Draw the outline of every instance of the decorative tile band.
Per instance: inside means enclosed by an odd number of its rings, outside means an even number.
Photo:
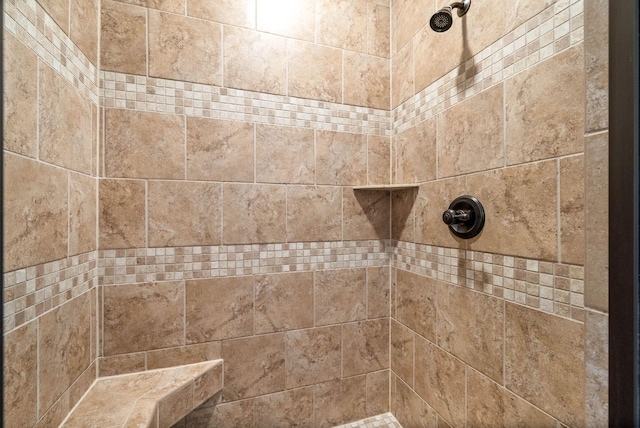
[[[90,252],[35,266],[10,272],[4,274],[4,301],[4,333],[22,325],[76,297],[94,287],[98,284],[97,271],[97,251]]]
[[[360,241],[310,242],[243,245],[232,245],[162,248],[147,248],[124,250],[99,250],[98,273],[100,285],[106,285],[200,278],[234,276],[286,272],[378,266],[388,264],[390,240],[366,240]]]
[[[481,252],[394,241],[390,247],[393,253],[390,257],[392,266],[432,278],[473,289],[505,300],[514,302],[557,315],[582,321],[584,316],[584,266],[563,264]]]
[[[100,72],[100,94],[103,107],[178,114],[197,117],[205,117],[276,125],[289,126],[384,136],[391,136],[391,116],[389,111],[340,104],[215,86],[111,72]]]
[[[401,104],[393,110],[393,135],[397,134],[476,94],[493,86],[555,54],[556,54],[584,40],[584,0],[558,0],[552,5],[500,39]]]
[[[96,104],[98,103],[98,70],[84,54],[35,0],[8,0],[3,2],[4,10],[4,27],[13,35],[33,51],[40,58],[62,76],[86,97]]]

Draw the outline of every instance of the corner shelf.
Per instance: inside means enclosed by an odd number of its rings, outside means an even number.
[[[395,184],[393,185],[373,185],[357,186],[353,187],[354,190],[377,191],[392,191],[413,189],[417,189],[419,186],[416,184]]]

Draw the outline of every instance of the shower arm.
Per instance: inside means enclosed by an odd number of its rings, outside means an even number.
[[[471,0],[464,0],[461,2],[457,1],[452,3],[447,6],[448,7],[452,9],[458,9],[457,12],[458,17],[462,17],[466,14],[470,7]]]

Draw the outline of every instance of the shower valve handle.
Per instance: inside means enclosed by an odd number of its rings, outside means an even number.
[[[444,222],[449,225],[469,221],[471,217],[471,210],[460,210],[448,209],[443,212],[442,218]]]

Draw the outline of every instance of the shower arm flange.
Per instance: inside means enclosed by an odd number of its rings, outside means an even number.
[[[458,17],[461,17],[465,15],[468,11],[470,7],[471,1],[472,0],[464,0],[461,2],[454,2],[449,5],[452,9],[455,8],[457,9],[457,13]]]

